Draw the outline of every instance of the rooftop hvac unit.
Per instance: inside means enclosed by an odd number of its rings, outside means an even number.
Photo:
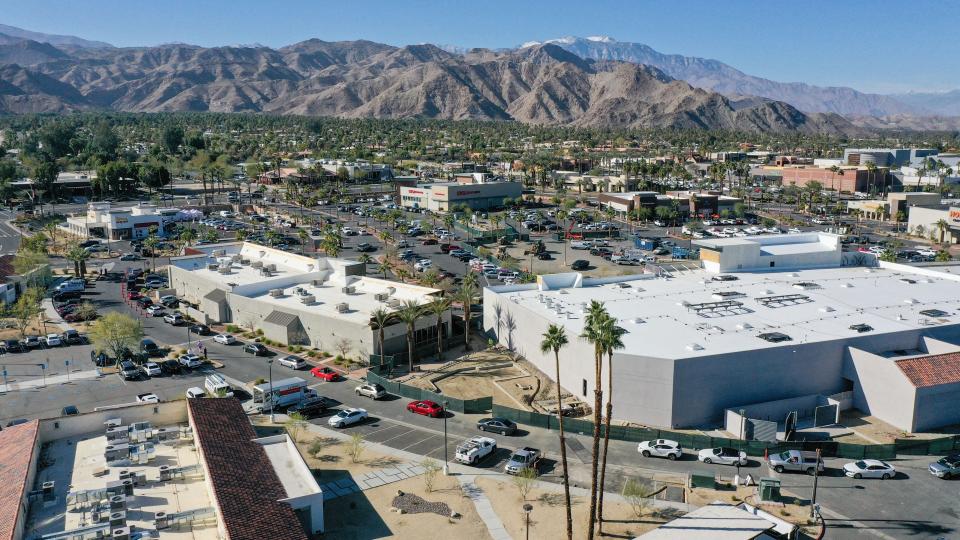
[[[116,527],[112,529],[110,536],[112,540],[130,540],[130,531],[129,527],[124,526],[122,527]]]
[[[106,433],[106,438],[108,442],[112,442],[120,440],[126,440],[128,437],[128,427],[120,425],[122,426],[114,426],[107,428]]]
[[[241,256],[239,253],[231,256],[231,261],[234,262],[238,262],[241,260]]]
[[[121,511],[126,510],[126,495],[115,495],[109,498],[109,505],[111,512]]]
[[[376,300],[382,302],[386,302],[389,298],[390,295],[387,293],[378,293],[374,295],[374,296]]]
[[[352,286],[346,286],[341,289],[341,293],[348,294],[353,294],[356,292],[356,288]]]
[[[218,250],[214,250],[212,254],[214,258],[215,257],[222,257],[226,255],[226,251],[222,249]]]
[[[269,269],[265,268],[261,268],[260,271],[260,275],[264,277],[271,277],[272,273]]]
[[[249,259],[243,258],[242,258],[239,260],[240,264],[245,266],[250,264],[250,263]]]
[[[265,268],[271,271],[271,272],[276,271],[276,265],[271,263],[271,264],[266,265]]]
[[[324,279],[315,279],[311,281],[311,284],[316,287],[318,287],[322,286],[325,281]]]
[[[350,306],[346,303],[339,303],[337,304],[336,305],[336,310],[340,313],[344,313],[348,311]]]
[[[396,298],[392,298],[387,303],[389,307],[394,308],[399,308],[401,304],[400,300]]]
[[[269,291],[269,295],[276,298],[283,297],[284,293],[284,289],[272,289]]]
[[[104,422],[104,426],[107,428],[119,426],[122,424],[122,420],[119,418],[112,418],[110,419],[109,419]]]
[[[227,265],[222,265],[217,270],[219,274],[223,275],[227,275],[231,273],[231,267]]]
[[[391,295],[396,293],[396,288],[392,286],[388,286],[390,287],[387,287],[387,292],[390,296]]]
[[[111,512],[109,518],[109,522],[112,527],[122,528],[126,526],[126,511],[118,511],[116,512]]]
[[[300,302],[303,304],[310,304],[314,303],[316,299],[314,295],[304,295],[300,296]]]
[[[254,261],[249,265],[253,268],[258,269],[263,267],[263,265],[262,261]]]
[[[219,265],[215,263],[211,263],[207,265],[207,269],[211,271],[213,271],[217,270],[218,266]]]

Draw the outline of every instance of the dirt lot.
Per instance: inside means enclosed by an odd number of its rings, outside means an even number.
[[[457,479],[437,474],[433,491],[428,493],[422,476],[405,480],[344,497],[339,497],[325,502],[325,539],[366,539],[387,537],[414,538],[430,540],[449,540],[453,538],[489,539],[486,528],[470,500],[462,496]],[[362,474],[401,462],[396,458],[365,449],[358,463],[354,463],[349,452],[351,443],[328,437],[324,437],[301,431],[298,435],[298,448],[320,484]],[[417,495],[427,501],[444,503],[462,516],[456,519],[431,513],[401,514],[390,511],[392,501],[398,490]]]
[[[527,496],[527,502],[533,506],[530,516],[530,538],[564,538],[566,534],[566,519],[562,490],[550,490],[533,489]],[[517,489],[510,481],[484,477],[477,479],[476,483],[486,494],[491,501],[495,511],[503,522],[509,534],[514,538],[525,538],[525,516],[522,510],[523,501],[520,496]],[[647,510],[642,519],[638,518],[629,504],[604,502],[604,518],[611,521],[605,524],[604,531],[608,536],[619,538],[632,538],[651,530],[669,519],[657,516]],[[575,497],[571,497],[575,533],[586,531],[589,511],[588,497]]]

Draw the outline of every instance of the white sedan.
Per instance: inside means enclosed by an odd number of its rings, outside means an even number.
[[[193,354],[185,354],[187,355],[180,356],[178,360],[181,365],[188,368],[197,368],[202,366],[202,362],[201,358],[197,355]]]
[[[361,408],[348,408],[340,411],[335,415],[328,419],[328,425],[336,428],[340,428],[360,422],[364,420],[369,416],[366,410]]]
[[[672,461],[682,456],[682,449],[677,441],[659,439],[639,443],[638,450],[644,457],[666,457]]]
[[[747,464],[747,457],[745,452],[729,447],[702,449],[698,454],[698,460],[708,464],[713,463],[731,465],[738,464],[742,466]]]
[[[845,475],[856,479],[865,478],[878,478],[886,480],[895,477],[896,471],[893,466],[883,461],[871,459],[865,459],[859,461],[848,463],[843,468]]]
[[[156,376],[160,376],[162,372],[159,364],[152,362],[147,362],[142,365],[142,369],[146,375],[152,377]]]
[[[218,334],[213,338],[215,342],[226,345],[232,344],[236,342],[236,338],[230,334]]]
[[[146,314],[151,317],[161,317],[165,315],[164,307],[161,305],[152,305],[146,309]]]

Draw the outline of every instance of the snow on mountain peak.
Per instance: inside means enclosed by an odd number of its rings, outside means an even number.
[[[521,48],[526,48],[536,46],[541,44],[541,42],[537,41],[528,41],[523,43],[518,47]]]
[[[609,36],[589,36],[585,38],[588,41],[606,43],[611,43],[617,41]]]

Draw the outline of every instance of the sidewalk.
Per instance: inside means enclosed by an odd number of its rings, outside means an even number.
[[[21,382],[11,382],[7,384],[0,382],[0,393],[28,390],[60,385],[81,380],[97,379],[101,376],[98,370],[85,370],[62,375],[50,375],[45,378],[32,379]]]
[[[48,322],[57,326],[63,331],[73,329],[70,325],[63,320],[54,307],[52,299],[48,297],[43,299],[42,303],[42,307],[45,313],[45,316]]]

